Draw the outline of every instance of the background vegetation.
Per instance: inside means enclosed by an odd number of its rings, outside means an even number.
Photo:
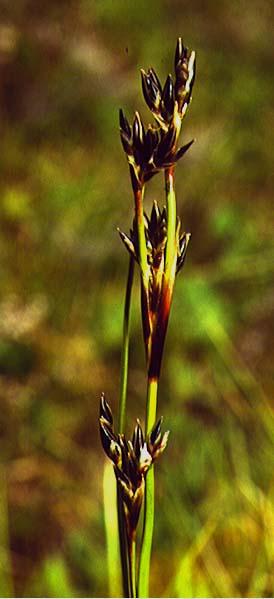
[[[102,494],[103,456],[98,437],[98,401],[102,389],[116,409],[118,390],[122,313],[127,257],[114,227],[129,228],[132,216],[132,201],[127,167],[118,136],[117,111],[122,105],[131,119],[136,107],[147,117],[142,101],[138,68],[153,65],[163,78],[171,69],[177,35],[198,52],[198,72],[191,106],[184,124],[184,142],[194,136],[198,140],[176,171],[179,207],[185,229],[193,233],[185,268],[177,282],[160,388],[159,409],[171,434],[168,450],[157,467],[157,499],[151,596],[228,597],[270,597],[274,595],[273,362],[274,309],[273,178],[274,149],[273,4],[270,0],[186,2],[179,0],[73,0],[67,1],[1,0],[0,49],[1,89],[0,101],[1,133],[0,171],[1,203],[0,240],[1,297],[0,302],[0,590],[1,596],[67,597],[106,596],[107,590]],[[137,281],[132,326],[129,427],[144,414],[145,384]],[[152,184],[147,204],[162,192],[163,182],[160,176]]]

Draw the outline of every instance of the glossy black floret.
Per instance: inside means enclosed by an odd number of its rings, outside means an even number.
[[[131,128],[121,108],[119,111],[119,117],[120,127],[121,129],[125,134],[128,138],[130,141],[131,135]]]
[[[167,79],[166,80],[162,94],[162,98],[163,108],[165,109],[167,117],[168,118],[172,117],[174,113],[175,104],[175,100],[174,87],[171,75],[168,75]]]
[[[149,439],[149,443],[153,446],[159,439],[161,435],[161,428],[163,420],[163,417],[161,417],[156,423],[153,428],[150,434]]]
[[[174,81],[172,76],[168,75],[163,89],[155,71],[150,68],[147,72],[142,69],[141,71],[143,95],[148,106],[161,128],[167,131],[168,127],[177,120],[177,116],[182,119],[191,100],[191,95],[195,77],[196,64],[195,57],[195,52],[189,50],[183,43],[181,38],[178,38],[175,53],[174,63],[175,75]]]
[[[138,420],[137,419],[137,423],[135,427],[132,439],[132,444],[137,460],[141,457],[140,456],[141,450],[144,444],[144,437],[142,429]]]

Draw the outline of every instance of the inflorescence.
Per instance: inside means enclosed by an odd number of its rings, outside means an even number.
[[[175,276],[183,266],[191,234],[182,232],[180,220],[177,215],[174,181],[175,166],[188,150],[194,139],[179,147],[178,144],[182,123],[190,102],[195,77],[196,53],[185,47],[180,37],[177,42],[174,63],[174,76],[168,75],[163,86],[153,68],[141,71],[143,97],[155,120],[146,127],[137,111],[131,126],[122,109],[119,116],[121,142],[128,161],[135,206],[135,212],[132,227],[128,235],[118,229],[121,238],[131,257],[130,264],[137,262],[140,268],[142,323],[147,363],[148,389],[157,388],[160,375],[162,357],[174,286]],[[162,419],[155,422],[157,390],[153,408],[151,398],[148,393],[145,436],[138,419],[131,439],[126,439],[122,425],[119,434],[114,433],[112,411],[103,393],[101,397],[99,422],[101,441],[105,452],[112,462],[117,482],[120,547],[123,556],[123,530],[126,526],[128,553],[135,539],[137,526],[145,490],[149,488],[150,475],[146,480],[148,471],[167,445],[169,432],[161,433]],[[164,170],[166,198],[166,205],[162,209],[155,200],[149,216],[144,209],[143,204],[145,186],[150,178]],[[133,592],[133,574],[130,589],[125,582],[125,593]],[[151,546],[152,531],[143,542]],[[142,581],[143,594],[147,592],[146,581]],[[143,575],[141,555],[139,581]],[[146,500],[145,505],[144,528],[146,524]],[[120,510],[122,504],[122,521]]]
[[[135,535],[144,493],[144,487],[146,474],[151,465],[160,455],[164,450],[167,444],[169,432],[161,433],[162,418],[158,420],[145,441],[145,437],[138,419],[131,440],[127,440],[124,434],[115,434],[113,427],[113,418],[111,408],[102,393],[100,405],[100,416],[99,420],[101,441],[106,454],[113,462],[115,475],[121,490],[124,504],[129,539]]]
[[[163,88],[153,67],[147,71],[141,70],[142,86],[144,98],[156,121],[156,125],[149,124],[146,130],[139,113],[135,112],[132,128],[122,110],[120,110],[120,129],[121,141],[129,163],[132,185],[134,190],[139,189],[154,175],[160,171],[176,164],[181,157],[187,152],[194,140],[192,140],[177,150],[177,144],[181,126],[181,122],[191,101],[191,93],[195,77],[195,52],[189,50],[183,46],[181,38],[179,38],[177,44],[175,55],[175,82],[169,74]]]

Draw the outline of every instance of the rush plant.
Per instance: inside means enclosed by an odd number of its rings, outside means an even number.
[[[195,52],[187,50],[180,37],[177,42],[175,57],[175,76],[168,75],[163,88],[154,69],[141,70],[142,89],[145,101],[153,116],[153,123],[145,127],[137,111],[131,126],[124,114],[120,109],[120,133],[122,145],[128,161],[134,201],[134,215],[132,227],[128,235],[119,230],[120,236],[129,253],[129,264],[125,299],[123,345],[122,350],[118,429],[114,431],[112,411],[103,393],[101,397],[99,422],[101,439],[104,451],[113,463],[117,486],[117,508],[124,597],[148,597],[150,565],[154,518],[154,463],[166,448],[169,432],[162,433],[162,417],[157,421],[157,398],[162,359],[176,276],[183,266],[190,237],[189,233],[182,232],[180,220],[177,215],[174,179],[176,165],[192,145],[193,140],[179,147],[179,140],[183,118],[191,101],[192,89],[195,77]],[[131,440],[125,437],[129,340],[129,327],[131,294],[135,262],[139,267],[140,279],[142,326],[146,360],[147,384],[147,396],[144,432],[138,419]],[[144,210],[145,188],[151,178],[161,172],[165,175],[165,205],[161,206],[155,200],[150,215]],[[136,551],[136,534],[143,502],[143,531],[140,546]]]

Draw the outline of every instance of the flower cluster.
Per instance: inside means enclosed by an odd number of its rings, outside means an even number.
[[[151,312],[156,312],[158,307],[165,262],[165,254],[167,238],[167,216],[165,207],[161,210],[157,202],[158,201],[154,201],[151,212],[150,217],[144,212],[144,220],[147,255],[147,261],[150,269],[149,288],[149,304]],[[118,229],[121,238],[129,253],[133,256],[137,263],[140,263],[138,236],[137,232],[136,219],[134,219],[132,227],[128,235]],[[181,225],[180,220],[177,218],[176,242],[177,240],[177,256],[176,273],[180,271],[184,263],[188,244],[191,236],[190,233],[180,233]]]
[[[175,128],[183,117],[191,100],[191,93],[195,78],[196,63],[195,52],[189,50],[183,45],[181,37],[177,42],[174,61],[175,75],[175,82],[173,83],[172,76],[168,75],[165,84],[163,88],[153,68],[148,69],[148,71],[141,70],[143,92],[146,103],[153,114],[160,127],[167,131],[172,123]]]
[[[181,121],[191,100],[191,93],[195,77],[195,52],[189,50],[183,46],[181,38],[179,38],[177,44],[175,55],[175,83],[169,74],[163,88],[153,68],[148,69],[148,71],[141,70],[142,86],[144,98],[155,119],[157,126],[149,124],[146,130],[138,112],[135,113],[132,128],[122,110],[120,110],[120,131],[121,141],[129,163],[132,184],[134,191],[141,189],[146,182],[158,172],[174,165],[186,152],[192,144],[194,139],[177,149],[177,143],[181,127]]]
[[[190,233],[181,232],[181,223],[177,217],[176,236],[176,248],[174,276],[168,282],[165,275],[166,263],[167,235],[167,214],[165,206],[161,211],[158,203],[154,201],[150,217],[144,212],[144,222],[146,249],[146,258],[149,275],[147,293],[142,287],[142,320],[148,363],[149,374],[158,378],[160,373],[162,355],[171,300],[169,291],[175,276],[181,269],[184,263],[189,242],[191,237]],[[135,217],[129,236],[118,229],[121,238],[126,248],[140,265],[139,241],[136,221]]]
[[[135,533],[138,521],[144,493],[145,476],[150,466],[159,456],[164,450],[167,444],[169,432],[161,433],[162,419],[158,420],[145,441],[145,439],[140,423],[138,419],[131,440],[127,440],[123,434],[115,434],[113,427],[113,419],[111,409],[103,394],[102,393],[100,405],[100,416],[99,420],[101,441],[106,455],[112,460],[117,481],[121,489],[127,525],[127,531],[130,539]]]
[[[183,156],[192,144],[194,140],[192,140],[180,148],[176,152],[175,149],[177,131],[174,126],[170,126],[168,130],[160,129],[150,124],[146,130],[138,112],[136,112],[132,127],[129,124],[122,110],[120,110],[120,134],[123,147],[129,163],[132,185],[134,190],[141,189],[145,183],[160,171],[173,165]]]

